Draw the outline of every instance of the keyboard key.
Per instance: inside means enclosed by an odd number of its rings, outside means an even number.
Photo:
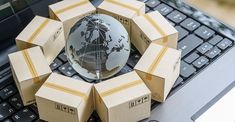
[[[72,78],[83,81],[83,80],[80,76],[76,75],[75,75],[73,76],[72,77]]]
[[[190,76],[195,72],[196,72],[196,70],[193,66],[189,65],[183,61],[181,61],[180,75],[184,78],[188,78]]]
[[[9,99],[9,103],[15,108],[17,109],[21,109],[23,106],[23,104],[19,95],[20,94],[17,94],[15,95]]]
[[[10,66],[5,68],[1,71],[0,72],[0,79],[4,78],[4,76],[8,76],[6,75],[11,74],[11,70]]]
[[[175,23],[171,22],[173,21],[168,20],[169,23],[173,26],[175,26]]]
[[[187,18],[187,19],[183,21],[180,25],[187,29],[187,30],[192,31],[193,31],[200,26],[200,23],[199,23],[194,20],[190,18]]]
[[[182,52],[181,56],[183,57],[199,46],[199,45],[203,43],[203,40],[202,40],[196,36],[192,34],[188,36],[178,43],[178,49],[181,50],[182,50]]]
[[[153,8],[157,6],[157,5],[161,3],[157,0],[150,0],[146,2],[146,5],[151,8]]]
[[[215,32],[212,30],[205,26],[203,26],[199,27],[196,31],[195,29],[195,34],[200,37],[206,40],[210,38]]]
[[[13,115],[12,119],[16,122],[30,122],[36,119],[36,115],[31,111],[27,108],[26,108],[22,110]]]
[[[26,1],[24,0],[15,0],[11,1],[12,8],[14,9],[14,12],[17,12],[24,9],[24,8],[28,7],[28,5]]]
[[[60,58],[63,62],[67,62],[67,57],[65,53],[66,52],[62,53],[59,55],[59,60]]]
[[[141,55],[139,54],[131,54],[127,62],[127,64],[133,68],[134,68],[134,67],[137,63],[141,57]]]
[[[230,40],[226,38],[224,39],[219,43],[217,45],[220,49],[224,50],[227,49],[231,44],[232,46],[232,41],[230,41]]]
[[[138,52],[134,45],[132,43],[131,46],[130,54],[133,54]]]
[[[191,63],[196,60],[196,59],[200,57],[197,53],[193,53],[191,54],[187,57],[184,59],[184,61],[190,64]]]
[[[173,86],[173,88],[174,88],[180,85],[181,83],[182,85],[183,79],[180,77],[178,77]]]
[[[22,27],[24,27],[28,25],[30,21],[34,18],[35,15],[30,7],[27,8],[17,13],[18,17],[20,18]],[[18,1],[20,0],[16,0]]]
[[[215,45],[220,42],[223,38],[221,36],[217,35],[215,36],[211,39],[209,41],[210,44]]]
[[[6,99],[11,96],[15,94],[17,92],[16,88],[12,85],[10,85],[0,91],[0,96],[2,99]]]
[[[97,119],[95,117],[91,116],[88,120],[87,122],[97,122]]]
[[[167,14],[167,18],[176,23],[180,23],[182,21],[186,18],[186,15],[183,14],[178,11],[174,10],[176,11],[174,11],[168,15]]]
[[[181,27],[180,26],[176,26],[175,28],[179,33],[178,40],[180,40],[189,34],[189,32]]]
[[[12,11],[11,4],[8,2],[4,2],[6,3],[0,3],[0,20],[2,20],[14,14],[13,9]]]
[[[216,47],[214,47],[214,48],[205,54],[205,55],[211,59],[217,56],[221,53],[221,50]]]
[[[4,102],[5,103],[1,103],[0,106],[0,121],[2,121],[9,116],[11,116],[11,113],[12,115],[15,111],[14,108],[11,107],[8,103]]]
[[[62,62],[58,59],[57,58],[51,63],[50,67],[52,71],[53,71],[58,68],[58,67],[62,65]]]
[[[62,73],[58,70],[54,70],[53,73],[61,74]]]
[[[209,62],[209,61],[206,57],[202,56],[201,57],[197,59],[197,60],[193,62],[193,65],[198,68],[200,68],[205,65],[205,64]]]
[[[208,51],[213,48],[213,46],[207,42],[203,43],[202,45],[197,48],[197,52],[198,51],[202,54],[206,53]]]
[[[146,14],[147,13],[152,11],[151,10],[150,8],[146,6],[145,9]]]
[[[155,8],[153,9],[156,10],[164,16],[171,12],[172,11],[174,11],[172,10],[174,9],[169,6],[163,3],[161,4]]]
[[[32,104],[28,107],[31,107],[29,108],[33,110],[33,112],[38,113],[38,109],[36,104]]]
[[[126,65],[115,75],[118,76],[132,71],[134,70],[130,68],[130,67]]]
[[[8,85],[12,83],[13,83],[14,80],[13,80],[10,67],[9,67],[5,69],[0,72],[0,78],[1,76],[0,81],[0,89],[2,89]]]
[[[70,65],[68,61],[66,64],[65,64],[60,67],[59,66],[59,71],[63,74],[69,77],[74,76],[72,75],[76,74],[76,72]]]

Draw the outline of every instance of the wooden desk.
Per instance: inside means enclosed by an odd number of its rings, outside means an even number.
[[[225,3],[218,2],[215,0],[185,0],[185,2],[194,7],[208,14],[208,15],[212,16],[217,19],[231,26],[235,29],[235,5],[229,5]]]

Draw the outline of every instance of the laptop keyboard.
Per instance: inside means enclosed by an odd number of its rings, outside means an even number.
[[[180,75],[174,85],[171,94],[172,94],[189,81],[204,68],[206,67],[214,61],[221,55],[234,45],[234,41],[224,36],[214,29],[211,28],[200,22],[199,19],[195,19],[187,14],[198,14],[198,13],[185,10],[184,12],[175,8],[174,5],[158,0],[138,0],[146,3],[146,11],[149,12],[158,10],[179,32],[178,50],[182,50],[182,54]],[[40,122],[37,110],[36,104],[29,105],[24,107],[21,100],[19,93],[13,81],[11,73],[10,66],[1,71],[0,72],[0,121],[9,122],[28,122],[35,121]],[[85,81],[91,83],[96,83],[96,81],[87,79],[79,75],[70,65],[67,60],[64,50],[63,50],[54,61],[50,66],[53,72],[77,79]],[[127,63],[121,71],[117,74],[114,77],[131,71],[141,57],[140,53],[132,45],[131,54]],[[98,115],[94,112],[88,122],[95,122],[100,121]],[[152,102],[152,108],[160,103]]]

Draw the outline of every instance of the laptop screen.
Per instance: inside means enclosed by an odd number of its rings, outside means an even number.
[[[0,47],[0,51],[9,46],[15,44],[15,38],[24,28],[34,17],[36,15],[47,17],[48,17],[48,5],[52,4],[59,1],[60,0],[0,0],[0,43],[1,43]]]

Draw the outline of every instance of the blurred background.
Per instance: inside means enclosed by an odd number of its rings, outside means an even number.
[[[221,21],[228,25],[233,27],[235,30],[235,0],[183,0],[187,3],[196,8]]]

